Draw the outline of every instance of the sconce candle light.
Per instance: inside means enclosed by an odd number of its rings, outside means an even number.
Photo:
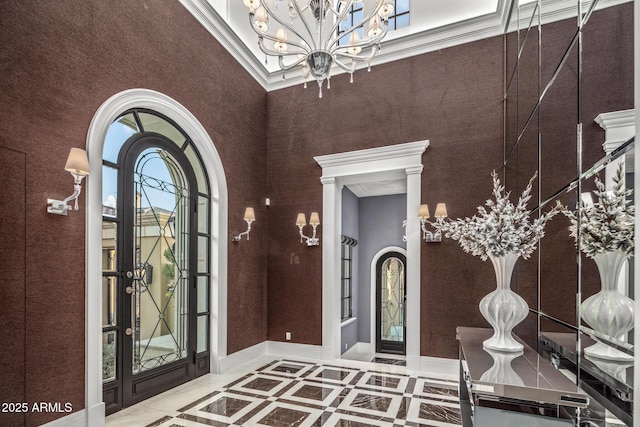
[[[320,242],[318,237],[316,237],[316,233],[317,227],[320,223],[319,216],[317,212],[312,212],[310,217],[309,224],[313,227],[313,232],[312,237],[305,236],[303,233],[303,228],[307,225],[306,221],[306,217],[304,213],[299,213],[297,217],[296,224],[299,228],[301,243],[303,242],[303,238],[306,239],[307,246],[318,246]]]
[[[251,223],[255,221],[255,216],[254,209],[251,207],[246,207],[244,215],[244,219],[247,223],[247,229],[246,231],[239,234],[236,234],[232,236],[232,241],[234,242],[238,242],[240,241],[242,236],[245,235],[247,236],[247,240],[249,240],[249,235],[251,228]]]
[[[77,148],[71,148],[65,167],[65,170],[71,173],[74,178],[74,191],[70,196],[63,200],[47,199],[47,212],[50,213],[62,215],[67,215],[67,213],[72,207],[66,204],[71,201],[75,201],[75,210],[79,209],[77,200],[81,192],[81,183],[83,178],[90,174],[89,164],[87,154],[85,150]]]
[[[418,216],[420,220],[423,233],[423,239],[428,243],[441,242],[442,238],[441,232],[438,230],[434,233],[426,229],[426,224],[430,221],[427,221],[430,216],[428,205],[424,204],[419,207]],[[436,222],[443,221],[443,219],[447,217],[446,203],[438,203],[436,207],[435,215]]]

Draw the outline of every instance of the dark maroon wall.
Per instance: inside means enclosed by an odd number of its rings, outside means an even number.
[[[2,166],[3,207],[2,240],[5,256],[0,257],[2,276],[0,314],[16,329],[9,331],[3,321],[0,397],[18,401],[71,402],[75,411],[84,408],[85,237],[84,194],[80,199],[81,210],[65,217],[46,214],[46,197],[65,197],[72,192],[72,178],[63,168],[70,147],[84,147],[90,121],[101,104],[113,94],[132,88],[146,88],[164,93],[184,105],[205,127],[219,152],[225,171],[229,194],[229,233],[237,232],[247,227],[241,219],[246,205],[254,206],[257,218],[249,242],[229,246],[228,301],[228,350],[229,354],[266,340],[266,210],[262,202],[266,191],[266,92],[177,1],[78,2],[73,0],[0,2],[0,112],[0,162]],[[38,425],[56,418],[62,414],[28,414],[25,425]],[[0,425],[21,425],[0,414]]]
[[[497,37],[374,67],[371,72],[358,71],[352,85],[347,75],[336,75],[320,100],[315,84],[304,90],[301,85],[269,93],[268,190],[273,202],[269,210],[269,340],[284,341],[285,331],[292,331],[292,341],[320,345],[322,340],[321,271],[321,248],[306,248],[296,237],[295,217],[296,211],[322,210],[321,168],[313,161],[314,156],[429,139],[431,144],[423,156],[422,199],[433,206],[440,201],[447,202],[451,216],[468,215],[490,192],[490,170],[500,166],[502,159],[502,37]],[[491,288],[493,272],[490,267],[463,253],[453,241],[437,245],[424,245],[421,258],[422,278],[422,355],[456,357],[455,325],[478,325],[481,319],[474,301]],[[455,316],[451,315],[451,305],[457,306]]]

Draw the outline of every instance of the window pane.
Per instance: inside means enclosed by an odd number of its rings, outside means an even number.
[[[198,273],[204,273],[208,272],[208,264],[209,266],[208,257],[208,237],[198,236]]]
[[[176,127],[161,117],[147,113],[139,113],[140,121],[145,132],[155,132],[165,136],[175,142],[181,148],[184,144],[186,137]]]
[[[103,382],[107,382],[116,379],[116,365],[117,335],[116,331],[111,331],[109,332],[103,333],[103,341],[102,345],[103,351]]]
[[[102,166],[102,215],[114,218],[117,216],[118,200],[118,170],[108,166]]]
[[[209,278],[206,276],[198,276],[197,279],[197,288],[198,292],[197,301],[197,313],[207,312],[209,304],[208,303],[209,294],[208,291]]]
[[[127,114],[115,120],[112,124],[111,124],[107,132],[103,148],[103,159],[115,163],[117,163],[119,153],[122,146],[129,137],[139,132],[137,125],[134,118],[133,114]]]
[[[395,30],[395,17],[390,17],[388,23],[388,31]]]
[[[209,199],[205,197],[199,196],[198,201],[198,233],[209,233],[209,220],[210,216],[209,211]]]
[[[406,15],[397,16],[396,19],[396,29],[397,29],[410,26],[409,25],[409,14],[404,14]]]
[[[117,299],[116,301],[117,278],[113,276],[103,277],[102,284],[102,295],[103,299],[102,304],[102,312],[103,326],[107,327],[116,325],[116,307]]]
[[[396,0],[395,13],[399,14],[410,11],[409,10],[409,0]]]
[[[207,351],[208,347],[208,331],[209,315],[203,315],[198,317],[197,325],[197,351],[198,353],[202,352]]]
[[[188,158],[197,180],[197,192],[209,195],[209,191],[205,172],[202,167],[199,157],[191,144],[183,151]]]
[[[117,223],[108,221],[103,221],[102,232],[103,235],[102,240],[102,271],[117,271],[118,268],[117,263]]]

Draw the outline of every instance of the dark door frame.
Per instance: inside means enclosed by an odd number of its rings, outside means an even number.
[[[108,389],[115,399],[107,404],[106,413],[109,414],[140,402],[183,383],[190,381],[196,377],[197,307],[197,292],[194,272],[197,270],[197,190],[194,197],[192,191],[197,188],[197,181],[189,160],[179,147],[172,141],[163,135],[151,132],[147,132],[131,136],[124,144],[119,155],[118,164],[122,165],[118,179],[118,211],[122,213],[118,234],[118,251],[120,275],[120,283],[117,294],[118,306],[117,316],[119,328],[117,342],[117,353],[116,380],[104,386],[104,392]],[[133,328],[131,312],[132,308],[132,296],[126,293],[126,287],[134,286],[132,277],[128,277],[127,273],[134,270],[133,260],[134,246],[132,235],[135,205],[135,192],[133,184],[135,164],[142,151],[155,147],[164,150],[174,157],[181,167],[190,188],[189,205],[189,251],[188,302],[189,312],[187,344],[187,357],[134,375],[132,371],[133,357],[133,339],[124,333],[127,328]]]
[[[376,304],[375,308],[376,314],[376,352],[381,353],[388,353],[406,355],[406,298],[407,292],[406,288],[407,280],[406,256],[399,252],[392,250],[381,255],[376,263],[375,273],[376,275]],[[403,339],[401,342],[391,341],[383,341],[381,337],[382,333],[380,325],[381,321],[381,312],[380,308],[381,304],[381,268],[385,261],[390,258],[397,258],[401,260],[403,264],[405,274],[403,288],[404,294],[402,298],[403,302]]]

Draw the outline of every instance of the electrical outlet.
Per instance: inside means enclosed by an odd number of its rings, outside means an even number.
[[[345,351],[348,347],[348,343],[345,343]]]
[[[291,332],[286,332],[285,335],[285,339],[289,341],[290,339],[291,341]]]

